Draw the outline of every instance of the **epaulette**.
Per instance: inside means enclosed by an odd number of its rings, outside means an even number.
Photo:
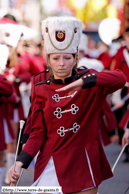
[[[44,70],[34,75],[34,77],[42,73],[48,73],[49,71],[48,67],[47,69]]]
[[[79,74],[75,75],[75,79],[77,80],[78,79],[86,73],[89,72],[89,69],[84,66],[83,66],[80,67],[76,70],[81,70],[82,67],[85,69],[83,70],[82,68],[82,70]]]
[[[47,80],[43,81],[42,81],[35,84],[34,85],[34,86],[44,84],[50,85],[50,79]]]

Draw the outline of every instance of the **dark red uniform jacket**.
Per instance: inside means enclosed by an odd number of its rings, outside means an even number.
[[[11,126],[7,113],[6,114],[5,116],[5,107],[4,103],[2,99],[4,97],[13,98],[11,97],[13,93],[13,88],[11,82],[7,81],[5,77],[6,76],[0,75],[0,150],[4,150],[6,148],[5,139],[4,129],[3,122],[3,118],[6,118],[6,120],[9,130],[12,140],[14,138],[14,134],[12,129]]]
[[[121,47],[118,51],[114,57],[115,61],[115,65],[114,69],[119,69],[125,74],[127,81],[128,83],[129,81],[129,67],[125,58],[124,54],[123,53],[124,49],[126,49],[126,47]],[[128,55],[129,57],[129,54]]]
[[[108,52],[103,52],[105,53],[100,54],[98,58],[97,59],[101,61],[103,63],[104,67],[104,69],[110,69],[110,65],[111,65],[112,58]]]
[[[119,124],[119,127],[124,130],[127,126],[127,124],[129,120],[129,109],[128,109],[122,118]]]
[[[78,91],[71,96],[67,95],[69,91],[57,92],[55,90],[75,81],[79,76],[73,73],[71,77],[65,79],[65,84],[60,80],[51,79],[35,84],[32,89],[31,110],[32,108],[31,125],[32,131],[27,142],[17,160],[24,162],[24,166],[26,169],[38,151],[40,150],[35,167],[34,182],[39,177],[45,168],[51,156],[53,157],[56,172],[59,183],[62,188],[63,193],[70,193],[83,190],[87,188],[98,186],[105,179],[112,177],[112,173],[98,136],[98,122],[100,114],[102,110],[102,106],[108,94],[111,93],[124,86],[126,79],[123,73],[119,70],[110,72],[98,72],[90,68],[82,77],[84,84],[83,88]]]
[[[29,72],[33,75],[34,75],[44,70],[45,70],[46,66],[46,60],[42,58],[40,58],[36,56],[31,55],[27,52],[25,52],[24,55],[19,55],[19,58],[25,63],[27,67]]]
[[[99,121],[99,126],[98,130],[99,130],[100,139],[101,139],[104,146],[106,146],[110,144],[111,143],[110,138],[111,136],[116,134],[117,125],[114,113],[112,112],[111,107],[107,100],[106,99],[103,105],[102,112],[102,114]]]

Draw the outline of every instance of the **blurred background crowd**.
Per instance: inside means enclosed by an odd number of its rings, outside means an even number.
[[[84,66],[88,68],[92,68],[100,72],[103,71],[109,71],[119,69],[125,74],[127,81],[125,86],[121,90],[109,95],[103,106],[102,114],[99,122],[98,131],[103,145],[106,146],[111,143],[117,143],[121,145],[122,138],[125,130],[128,125],[129,115],[129,34],[129,0],[48,0],[0,0],[0,81],[0,87],[5,77],[11,85],[13,89],[11,96],[2,93],[3,89],[0,88],[0,188],[4,180],[7,185],[8,181],[7,173],[9,168],[13,165],[15,157],[16,147],[19,130],[19,120],[26,120],[30,106],[31,84],[31,78],[38,73],[47,69],[46,54],[45,54],[43,38],[41,32],[41,21],[49,16],[60,16],[62,15],[78,17],[83,23],[83,28],[82,35],[79,47],[78,60],[77,68]],[[126,146],[124,162],[129,162],[129,150]]]

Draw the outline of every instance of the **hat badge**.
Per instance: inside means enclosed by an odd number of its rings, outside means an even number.
[[[65,31],[56,31],[55,34],[56,40],[60,42],[64,41],[65,39]]]
[[[45,31],[46,31],[47,34],[48,32],[48,36],[51,43],[53,47],[57,50],[62,51],[68,48],[71,44],[73,40],[75,32],[76,34],[77,32],[77,28],[74,29],[73,32],[71,39],[69,43],[66,47],[62,48],[57,48],[54,44],[49,33],[49,31],[47,27],[46,27]],[[55,39],[59,42],[63,42],[65,39],[65,34],[66,34],[64,30],[63,31],[57,30],[59,31],[55,31]]]

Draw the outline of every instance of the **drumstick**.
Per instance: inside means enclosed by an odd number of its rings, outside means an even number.
[[[126,144],[125,144],[117,158],[112,168],[112,172],[114,172],[114,170],[120,158],[124,151],[126,146],[128,145]],[[97,194],[99,194],[98,191]]]
[[[118,158],[117,158],[115,163],[114,164],[112,168],[112,172],[114,172],[114,170],[120,158],[124,151],[126,146],[128,145],[126,144],[125,144],[120,153],[118,156]]]

